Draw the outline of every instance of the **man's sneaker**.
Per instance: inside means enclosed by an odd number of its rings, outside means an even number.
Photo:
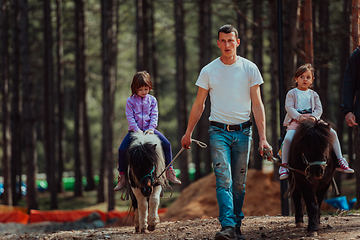
[[[118,179],[117,184],[114,189],[114,191],[118,191],[122,189],[126,186],[126,177],[124,175],[120,175],[116,178]]]
[[[222,227],[222,229],[218,232],[217,232],[215,236],[215,240],[224,240],[235,239],[236,237],[235,228],[230,226],[225,226],[227,227]]]
[[[337,160],[339,161],[338,162],[340,166],[340,168],[336,168],[336,170],[341,172],[348,173],[354,173],[354,170],[350,168],[345,158],[341,158]]]
[[[175,184],[180,185],[181,183],[181,181],[177,178],[174,170],[172,169],[167,169],[166,174],[167,179],[171,182]]]
[[[235,232],[236,232],[236,236],[237,240],[245,240],[245,238],[242,234],[240,228],[241,227],[236,227]]]
[[[280,174],[279,179],[282,180],[288,178],[288,176],[289,170],[286,168],[281,166],[279,169],[279,176]],[[287,163],[282,163],[285,165],[287,165]]]

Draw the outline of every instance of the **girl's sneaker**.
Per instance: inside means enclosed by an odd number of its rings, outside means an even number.
[[[126,186],[126,178],[123,174],[121,175],[120,175],[117,177],[118,181],[116,187],[115,186],[114,191],[118,191],[122,189]]]
[[[289,170],[286,168],[281,166],[279,169],[279,176],[280,174],[279,179],[282,180],[288,178],[289,174],[288,176]],[[287,165],[287,163],[282,163],[285,165]]]
[[[354,173],[354,170],[350,168],[345,158],[342,158],[338,159],[338,160],[340,167],[341,168],[336,168],[336,170],[341,172],[348,173]]]

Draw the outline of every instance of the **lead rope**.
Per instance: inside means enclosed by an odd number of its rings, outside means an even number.
[[[159,179],[162,174],[164,174],[165,171],[168,170],[168,169],[176,158],[177,158],[184,149],[183,146],[182,148],[176,155],[173,159],[165,168],[158,177],[155,178],[154,183]],[[207,146],[208,145],[198,140],[192,139],[190,140],[194,142],[195,142],[202,148],[206,148]]]
[[[184,149],[183,146],[181,149],[176,155],[173,159],[165,168],[157,178],[155,178],[154,183],[155,184],[162,174],[164,174],[165,171],[168,170],[168,169],[171,165],[173,161],[177,158]],[[192,139],[190,140],[193,141],[197,143],[201,148],[206,148],[207,146],[206,144],[198,140]],[[167,186],[164,188],[169,188],[171,189],[171,193],[169,197],[163,197],[163,192],[160,194],[162,195],[161,198],[171,198],[173,194],[173,190],[171,186],[168,183]]]

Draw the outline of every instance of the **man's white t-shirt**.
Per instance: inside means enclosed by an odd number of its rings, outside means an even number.
[[[250,87],[257,85],[261,85],[263,83],[263,79],[256,65],[252,62],[237,55],[237,61],[231,65],[227,65],[221,62],[220,57],[211,62],[202,69],[196,82],[196,86],[209,90],[211,105],[211,110],[209,120],[231,125],[240,124],[249,120],[250,120],[251,104],[250,91]]]

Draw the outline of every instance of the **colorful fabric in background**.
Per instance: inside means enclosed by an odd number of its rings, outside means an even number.
[[[0,203],[0,223],[19,223],[24,224],[42,222],[46,221],[55,222],[72,222],[88,216],[93,212],[97,212],[100,214],[102,221],[106,222],[107,219],[118,218],[122,218],[128,215],[128,211],[122,212],[114,210],[106,213],[98,210],[57,210],[49,211],[31,210],[30,215],[26,213],[28,208],[21,207],[17,207],[2,205]],[[164,209],[159,209],[158,213],[165,213],[167,209],[163,208]]]

